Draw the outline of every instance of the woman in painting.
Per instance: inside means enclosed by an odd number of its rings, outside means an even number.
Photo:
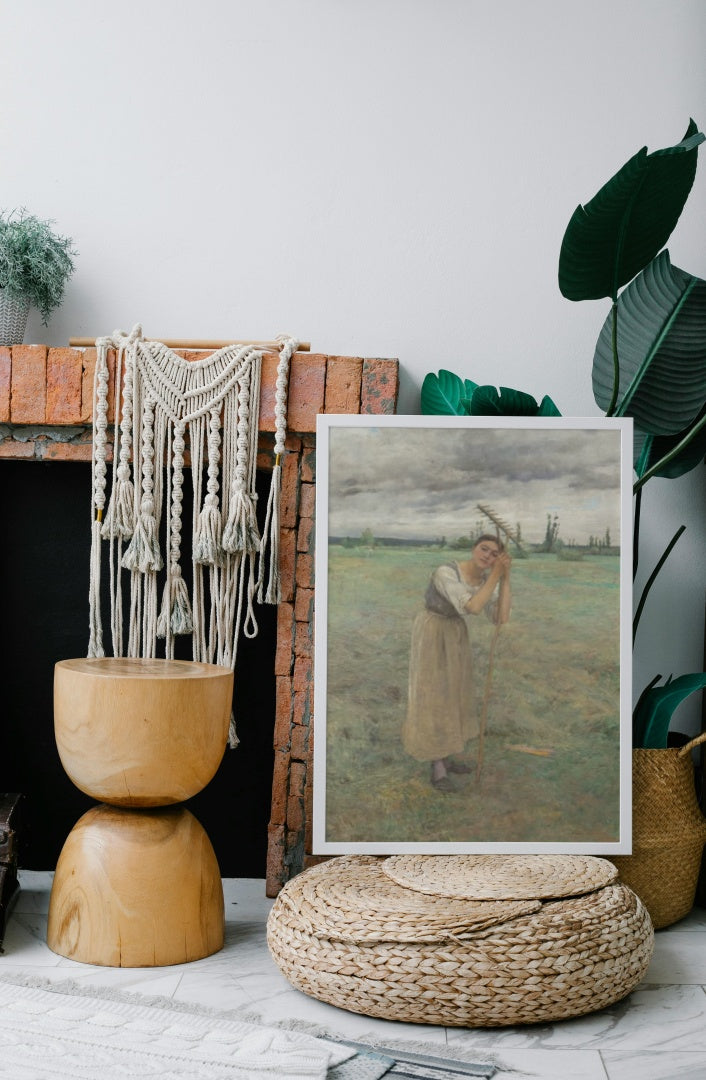
[[[469,739],[478,734],[478,722],[474,709],[472,660],[466,616],[484,613],[497,625],[508,621],[511,606],[510,559],[501,541],[491,534],[484,534],[474,542],[469,559],[439,566],[433,573],[425,595],[425,609],[417,615],[413,626],[410,659],[408,712],[402,731],[403,748],[416,760],[431,762],[430,782],[443,793],[455,790],[449,773],[470,773],[471,767],[453,756],[463,752]]]

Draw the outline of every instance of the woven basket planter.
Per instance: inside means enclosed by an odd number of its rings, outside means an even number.
[[[686,916],[693,906],[706,834],[706,822],[697,803],[690,750],[706,739],[705,733],[681,748],[653,749],[634,749],[632,756],[633,800],[633,853],[629,856],[619,856],[611,860],[618,868],[620,880],[636,892],[647,908],[655,929],[666,927]]]
[[[643,977],[651,957],[654,935],[648,914],[638,897],[626,886],[615,881],[616,873],[605,860],[593,859],[605,884],[593,889],[586,881],[577,888],[592,890],[560,899],[542,899],[519,895],[528,889],[507,889],[506,898],[494,899],[437,895],[404,886],[385,872],[386,860],[367,856],[342,856],[304,872],[287,883],[276,900],[268,920],[268,945],[277,965],[294,987],[316,998],[350,1011],[387,1019],[447,1026],[495,1026],[544,1022],[586,1014],[616,1002],[628,994]],[[492,856],[478,856],[486,861],[486,877],[492,877]],[[547,858],[554,866],[561,857],[532,856],[533,860]]]
[[[19,344],[23,342],[27,323],[30,304],[28,299],[12,297],[8,295],[5,289],[0,288],[0,346]]]

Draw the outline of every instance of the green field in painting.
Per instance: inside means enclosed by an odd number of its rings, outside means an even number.
[[[406,755],[400,742],[400,727],[406,712],[410,632],[432,569],[450,558],[449,553],[417,548],[349,548],[329,546],[326,743],[327,774],[326,839],[330,842],[524,842],[595,843],[618,840],[619,732],[619,559],[608,555],[563,562],[554,555],[536,555],[513,563],[513,608],[510,622],[502,627],[496,649],[481,776],[454,777],[459,791],[443,794],[430,787],[429,766]],[[469,618],[476,687],[476,707],[480,709],[493,625],[483,616]],[[468,747],[467,761],[474,763],[478,748],[475,739]],[[552,751],[548,757],[528,753],[529,749]]]

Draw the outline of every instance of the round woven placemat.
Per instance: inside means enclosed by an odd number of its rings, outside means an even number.
[[[375,942],[438,942],[465,938],[479,931],[539,910],[542,904],[537,900],[494,901],[459,899],[430,895],[408,889],[394,882],[383,870],[383,860],[375,857],[350,855],[336,860],[335,874],[324,864],[294,878],[282,895],[282,903],[295,912],[298,924],[312,935],[342,942],[370,943]]]
[[[542,899],[581,895],[605,886],[617,880],[617,869],[605,859],[589,856],[563,855],[467,855],[433,856],[400,855],[387,858],[382,865],[383,872],[401,886],[421,893],[450,898],[463,898],[469,900],[505,900]]]

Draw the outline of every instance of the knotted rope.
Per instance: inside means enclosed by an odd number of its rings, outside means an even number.
[[[262,352],[252,345],[229,345],[200,360],[186,361],[163,343],[144,340],[139,324],[129,335],[121,331],[98,340],[94,390],[94,417],[89,656],[104,656],[100,601],[102,540],[108,541],[112,647],[114,656],[156,657],[159,639],[164,639],[164,656],[173,658],[176,634],[191,634],[193,660],[235,667],[239,635],[256,636],[258,629],[252,601],[279,602],[279,506],[282,456],[285,452],[288,370],[298,342],[288,337],[280,338],[275,411],[275,460],[262,538],[258,531],[255,490]],[[187,446],[190,457],[193,494],[191,595],[182,574],[182,509]],[[117,445],[113,457],[111,495],[106,513],[108,400],[108,349],[116,349],[114,419]],[[126,643],[122,615],[122,572],[129,573],[130,614]],[[161,522],[166,532],[166,568],[159,541]],[[165,569],[165,577],[158,606],[158,575]],[[264,585],[266,557],[269,561],[269,579]],[[205,497],[202,477],[207,468]],[[232,729],[231,743],[238,741]]]

